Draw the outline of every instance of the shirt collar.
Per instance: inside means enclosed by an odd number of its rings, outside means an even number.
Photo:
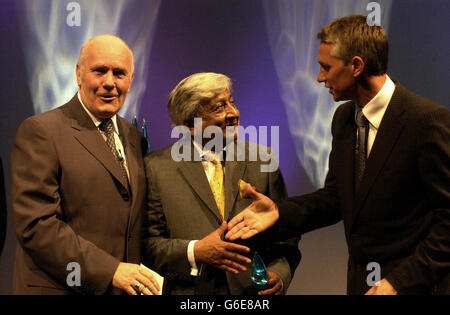
[[[394,92],[395,88],[395,84],[387,74],[386,76],[386,80],[383,86],[380,90],[362,109],[363,114],[374,128],[378,129],[381,123],[381,121],[388,106]]]
[[[195,149],[199,154],[201,159],[204,160],[209,160],[204,158],[206,156],[212,157],[214,155],[219,161],[220,159],[220,154],[215,153],[211,151],[204,151],[202,147],[194,140],[192,140]],[[226,147],[224,147],[223,150],[226,151]]]
[[[86,107],[83,102],[81,98],[80,92],[78,90],[77,96],[82,106],[89,116],[97,128],[99,128],[99,126],[102,122],[102,120],[100,120],[91,113]],[[116,133],[119,134],[116,115],[114,115],[111,119],[113,123],[114,128]]]

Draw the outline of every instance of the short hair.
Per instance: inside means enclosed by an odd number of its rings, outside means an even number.
[[[222,74],[208,72],[206,73],[199,73],[193,74],[179,82],[177,86],[170,92],[167,106],[170,117],[174,126],[178,125],[182,125],[186,122],[192,122],[203,106],[207,104],[213,99],[228,89],[232,93],[232,83],[230,78]]]
[[[367,22],[367,18],[361,15],[352,15],[339,18],[326,25],[318,32],[317,37],[323,43],[335,45],[331,52],[332,55],[343,60],[345,64],[348,64],[354,56],[359,56],[365,61],[365,68],[364,72],[368,75],[381,75],[387,73],[389,47],[387,37],[384,29],[380,26],[369,26]]]

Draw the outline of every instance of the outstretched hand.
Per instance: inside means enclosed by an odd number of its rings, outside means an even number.
[[[252,198],[253,202],[245,209],[233,218],[228,224],[228,231],[225,238],[231,241],[236,240],[240,238],[244,240],[250,238],[255,235],[270,228],[279,219],[279,213],[276,205],[269,197],[257,192],[251,185],[247,184],[246,185],[242,192],[244,198]]]

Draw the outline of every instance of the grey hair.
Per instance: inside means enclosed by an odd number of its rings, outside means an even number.
[[[230,78],[222,74],[208,72],[206,73],[199,73],[193,74],[179,82],[177,86],[173,89],[169,95],[168,104],[168,111],[173,125],[183,125],[187,122],[192,122],[203,106],[207,104],[213,99],[228,89],[232,93],[232,83]]]

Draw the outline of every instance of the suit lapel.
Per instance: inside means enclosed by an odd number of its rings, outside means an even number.
[[[377,177],[384,165],[400,135],[403,128],[403,124],[401,117],[404,111],[402,100],[403,88],[397,84],[395,91],[384,115],[376,136],[371,152],[367,161],[365,172],[358,192],[356,196],[355,205],[355,212],[353,218],[353,222],[355,221],[357,216],[366,197],[374,183]]]
[[[227,161],[225,164],[225,177],[224,181],[225,189],[225,214],[224,216],[227,222],[232,214],[239,190],[238,187],[238,181],[243,178],[245,172],[246,166],[246,162],[239,162],[236,160],[232,161]]]
[[[71,113],[69,114],[72,118],[71,125],[73,129],[77,131],[74,136],[86,150],[90,152],[110,173],[118,182],[120,182],[124,189],[127,190],[127,185],[124,178],[121,174],[121,170],[112,153],[111,153],[101,135],[89,116],[82,107],[76,95],[69,103],[68,108]]]
[[[207,207],[218,219],[222,220],[221,216],[213,195],[201,161],[180,161],[178,168],[184,178],[194,191],[204,203]]]
[[[344,120],[342,125],[338,122],[336,123],[338,136],[334,145],[333,143],[333,150],[337,151],[332,153],[341,159],[337,161],[337,165],[335,168],[336,178],[339,180],[337,184],[341,187],[348,193],[341,196],[350,197],[342,203],[348,205],[350,209],[354,209],[354,201],[355,197],[354,192],[354,155],[356,136],[356,130],[354,120],[354,103],[349,103],[348,106],[343,114]],[[351,211],[343,211],[344,223],[351,222],[353,210]]]
[[[117,116],[117,120],[118,124],[120,139],[124,148],[126,156],[126,161],[129,174],[129,179],[131,192],[133,197],[137,196],[136,195],[137,189],[138,163],[136,158],[139,156],[136,146],[138,145],[131,140],[130,133],[130,129],[126,128],[122,121],[123,118]]]
[[[137,157],[139,156],[139,152],[137,152],[137,144],[132,141],[132,137],[130,135],[130,131],[125,125],[122,121],[123,118],[117,116],[117,120],[119,131],[120,138],[125,151],[126,159],[127,166],[129,174],[129,179],[132,201],[131,209],[134,209],[134,207],[138,190],[138,182],[137,184],[138,176],[138,164]]]

